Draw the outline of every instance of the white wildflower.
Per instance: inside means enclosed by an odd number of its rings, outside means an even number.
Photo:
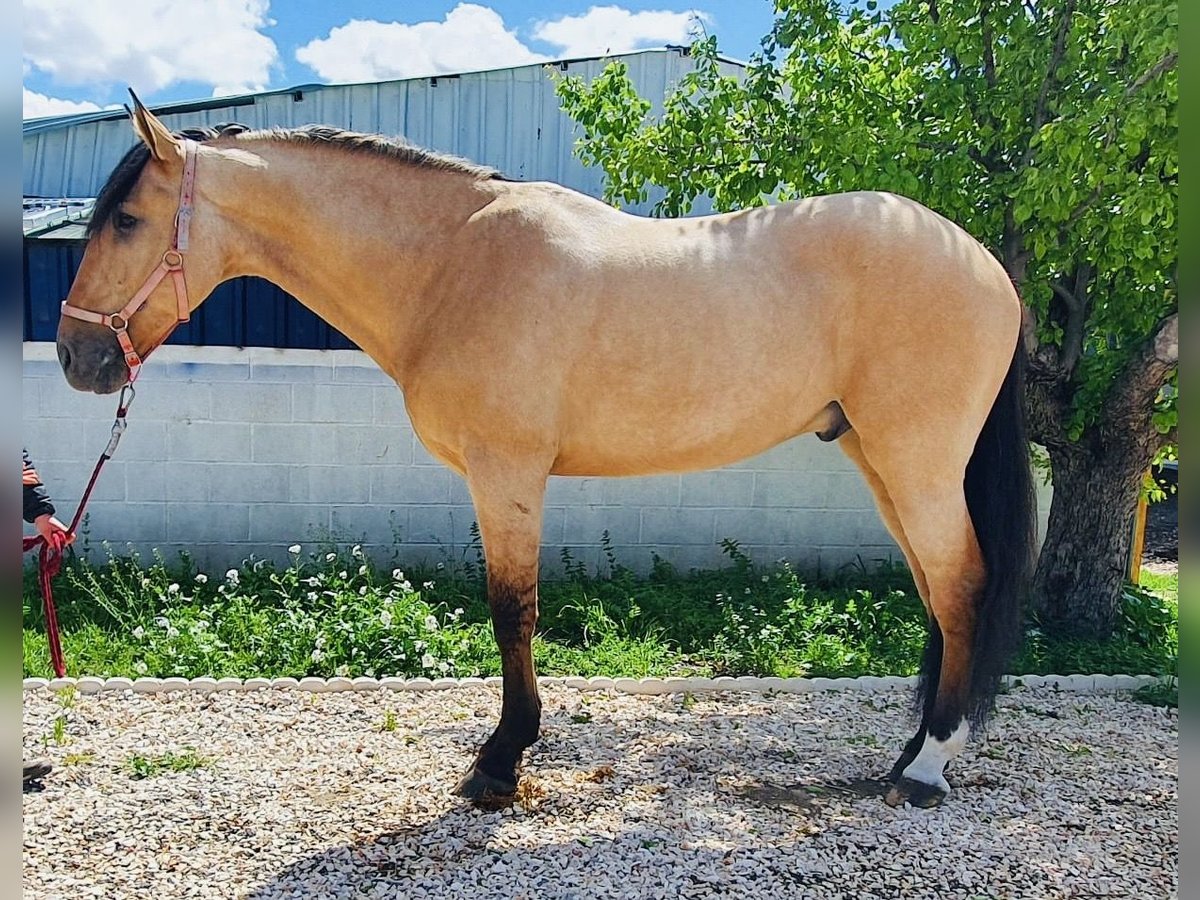
[[[180,633],[178,629],[173,626],[169,626],[166,631],[166,637],[172,638],[178,637]]]
[[[352,548],[351,554],[355,558],[363,558],[363,552],[361,546],[356,544]]]
[[[133,666],[134,671],[139,675],[143,675],[147,672],[148,668],[145,662],[138,660],[140,661],[135,662]]]
[[[314,576],[306,579],[306,584],[311,587],[316,587],[320,585],[321,581],[320,577]]]
[[[360,596],[366,596],[368,590],[368,586],[361,586],[358,592]]]
[[[335,670],[335,675],[341,677],[348,677],[350,671],[348,665],[344,664],[339,666]]]
[[[338,573],[339,577],[344,580],[348,578],[348,572],[345,570],[343,570]]]
[[[154,623],[157,626],[161,628],[166,628],[170,625],[169,621],[166,617],[160,616],[155,618]]]
[[[427,631],[438,631],[438,620],[434,615],[430,614],[424,620],[424,625]]]
[[[311,659],[313,663],[317,663],[321,662],[324,657],[324,654],[322,650],[316,647],[311,653]]]
[[[307,592],[307,599],[311,602],[315,602],[318,598],[318,594],[314,591]]]
[[[422,586],[424,590],[428,591],[432,591],[436,584],[432,581],[425,581]]]
[[[207,575],[203,573],[197,573],[195,576],[195,582],[202,584],[207,583],[208,579]]]
[[[327,637],[323,632],[316,637],[315,642],[315,646],[318,648],[322,648],[326,645],[327,641]]]
[[[394,619],[393,615],[390,610],[384,609],[380,614],[380,618],[381,624],[385,627],[390,627]]]
[[[143,627],[139,625],[132,632],[132,636],[136,639],[140,639],[144,636],[145,632]]]
[[[180,588],[179,584],[175,583],[171,583],[168,587],[168,594],[176,594],[179,592]]]
[[[450,667],[446,661],[443,661],[438,664],[438,670],[444,674],[448,672]]]
[[[332,552],[328,552],[325,557],[325,561],[328,562],[332,561],[336,558],[336,554]]]
[[[302,548],[300,544],[294,544],[288,547],[288,552],[291,554],[296,555],[300,553]]]
[[[226,580],[236,586],[239,582],[239,573],[237,569],[231,568],[226,573]]]
[[[368,566],[364,564],[359,567],[358,572],[359,575],[366,575],[368,570]]]
[[[400,581],[404,580],[404,574],[402,570],[398,568],[392,570],[392,576],[393,580]]]
[[[441,571],[445,569],[445,564],[442,562],[438,562],[435,567],[436,571]]]
[[[421,664],[424,669],[431,669],[435,666],[436,661],[430,653],[426,652],[421,659]]]

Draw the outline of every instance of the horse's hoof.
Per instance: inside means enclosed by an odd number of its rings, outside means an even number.
[[[948,795],[949,791],[948,787],[933,785],[902,776],[895,783],[884,799],[887,804],[892,807],[898,807],[907,802],[913,806],[923,808],[932,808],[938,806]]]
[[[514,800],[517,788],[517,780],[515,775],[511,780],[495,777],[480,769],[477,764],[472,766],[466,775],[453,790],[455,795],[469,799],[477,805],[487,808],[492,808],[510,805]]]
[[[914,755],[904,752],[900,756],[886,778],[887,782],[894,784],[901,779],[905,770],[915,757]]]

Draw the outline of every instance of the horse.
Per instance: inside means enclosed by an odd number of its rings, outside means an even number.
[[[1022,401],[1022,302],[999,261],[963,229],[913,200],[882,192],[848,192],[719,215],[678,219],[637,217],[554,183],[512,181],[491,169],[390,139],[320,126],[252,131],[239,126],[173,133],[136,98],[130,114],[136,140],[97,196],[84,257],[63,307],[56,348],[67,382],[76,389],[111,394],[131,382],[142,359],[222,281],[244,275],[273,281],[354,341],[398,384],[416,434],[432,455],[466,480],[475,510],[486,562],[487,596],[503,672],[500,720],[454,791],[475,801],[515,794],[524,753],[539,737],[541,707],[530,646],[538,615],[538,570],[543,498],[548,476],[626,476],[699,470],[726,465],[808,432],[837,443],[863,473],[886,526],[904,554],[927,612],[929,631],[914,710],[921,722],[888,775],[887,803],[935,807],[951,792],[943,771],[993,707],[999,680],[1021,634],[1021,598],[1034,558],[1033,489]]]

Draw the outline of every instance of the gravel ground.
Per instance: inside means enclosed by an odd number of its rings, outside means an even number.
[[[24,794],[24,881],[26,898],[524,898],[763,897],[796,898],[1161,898],[1177,896],[1177,716],[1118,695],[1065,693],[1026,687],[1004,695],[985,740],[974,741],[948,774],[955,791],[940,810],[888,809],[867,777],[885,772],[908,734],[907,693],[716,694],[649,696],[544,688],[544,737],[529,755],[519,803],[502,811],[480,811],[449,795],[477,744],[489,733],[500,704],[496,687],[480,686],[441,692],[140,694],[77,695],[69,705],[49,690],[24,696],[24,753],[56,763],[42,791]],[[135,779],[130,760],[190,748],[209,759],[199,768]]]

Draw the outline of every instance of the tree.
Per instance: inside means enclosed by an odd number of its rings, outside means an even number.
[[[683,215],[703,193],[722,211],[839,190],[884,189],[913,197],[959,223],[991,249],[1010,273],[1027,306],[1025,340],[1030,362],[1026,395],[1031,438],[1045,448],[1056,491],[1033,589],[1033,607],[1045,626],[1096,637],[1110,633],[1118,616],[1134,511],[1143,477],[1153,460],[1172,453],[1176,438],[1177,306],[1177,11],[1171,0],[901,0],[885,12],[868,0],[844,10],[829,0],[778,0],[776,23],[741,78],[720,74],[715,36],[694,43],[695,65],[654,118],[618,63],[590,82],[564,77],[557,87],[564,108],[583,128],[576,151],[586,163],[603,167],[610,201],[639,202],[660,191],[656,213]]]

